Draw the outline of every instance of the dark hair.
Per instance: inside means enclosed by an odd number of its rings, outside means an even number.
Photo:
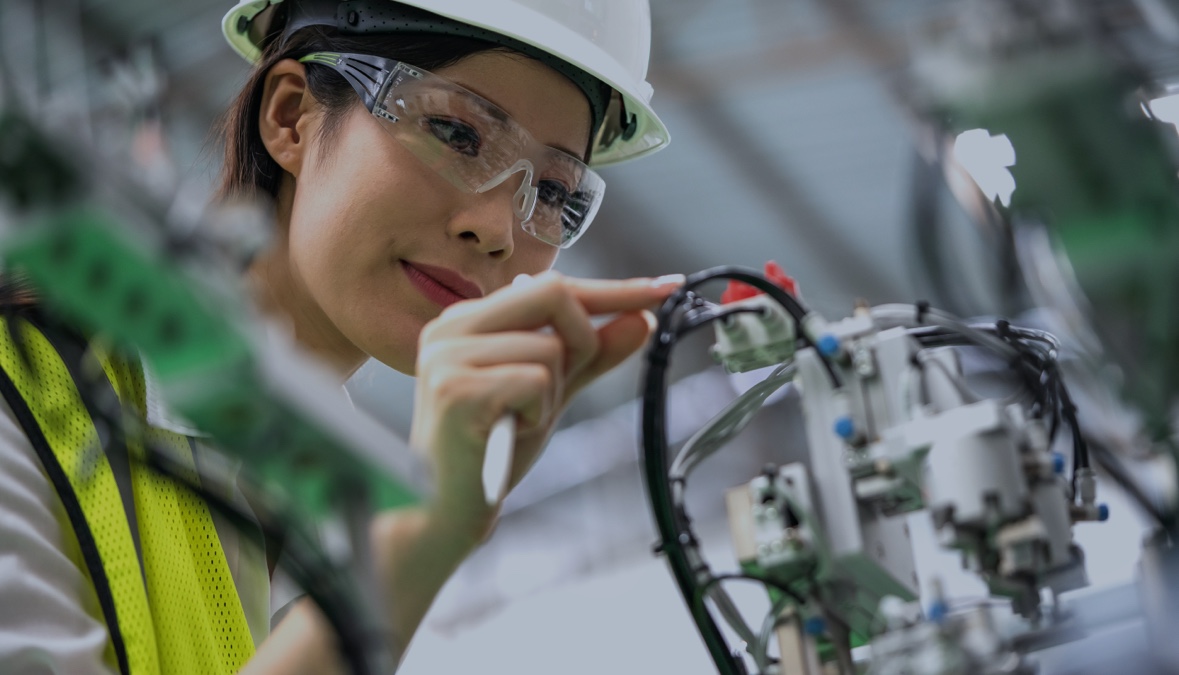
[[[413,33],[343,36],[333,27],[311,26],[298,31],[282,44],[275,40],[265,48],[250,78],[222,119],[221,126],[225,142],[225,155],[218,194],[223,199],[239,197],[251,198],[276,196],[282,172],[263,144],[257,130],[265,77],[275,64],[286,58],[298,58],[317,51],[364,53],[406,62],[428,71],[452,65],[467,57],[481,52],[510,50],[494,43],[474,38],[437,34]],[[309,66],[307,70],[308,92],[323,106],[324,112],[321,141],[329,141],[338,130],[345,113],[361,102],[353,87],[332,68]]]

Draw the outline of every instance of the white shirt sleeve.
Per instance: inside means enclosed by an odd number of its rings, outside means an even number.
[[[93,586],[65,552],[65,537],[74,533],[62,531],[62,523],[69,524],[64,508],[32,447],[6,403],[0,400],[0,672],[9,673],[91,675],[116,673],[114,666],[103,661],[109,638]]]

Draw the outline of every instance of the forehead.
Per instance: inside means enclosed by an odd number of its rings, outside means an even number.
[[[540,62],[518,54],[495,51],[475,54],[453,65],[437,69],[432,72],[479,95],[505,111],[540,143],[562,149],[579,158],[583,158],[590,139],[590,106],[581,90],[564,76]]]

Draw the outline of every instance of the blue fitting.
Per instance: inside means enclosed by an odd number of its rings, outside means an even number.
[[[816,345],[819,352],[824,356],[829,358],[834,356],[840,351],[841,345],[840,340],[833,334],[828,333],[821,336]]]
[[[845,440],[849,441],[855,437],[856,429],[854,422],[849,416],[842,416],[837,418],[834,424],[834,430],[837,435]]]
[[[948,608],[945,602],[940,600],[932,602],[926,613],[929,621],[936,623],[942,623],[948,612]]]
[[[1109,508],[1107,504],[1103,503],[1097,506],[1098,514],[1098,521],[1103,522],[1107,521],[1109,517]]]
[[[1065,467],[1065,458],[1063,454],[1058,452],[1053,452],[1052,455],[1053,470],[1057,475],[1063,474]]]
[[[825,619],[821,616],[813,616],[806,619],[803,627],[805,633],[811,636],[819,636],[826,632],[826,624]]]

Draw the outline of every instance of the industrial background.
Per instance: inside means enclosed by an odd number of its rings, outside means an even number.
[[[670,148],[643,162],[602,171],[609,187],[601,215],[581,244],[562,254],[557,267],[570,275],[613,277],[689,272],[725,263],[758,267],[773,258],[798,280],[807,302],[834,317],[847,314],[858,297],[874,303],[928,299],[968,316],[1003,311],[1003,289],[995,282],[993,241],[946,196],[937,248],[953,264],[955,293],[934,287],[914,244],[914,190],[929,140],[901,98],[895,77],[905,66],[911,45],[947,27],[969,2],[957,0],[651,0],[654,48],[649,79],[655,88],[654,105],[673,134]],[[709,673],[712,669],[665,567],[650,551],[656,535],[644,500],[637,457],[639,359],[634,359],[580,397],[539,465],[506,504],[506,515],[492,540],[467,563],[444,591],[407,657],[404,672]],[[218,116],[246,79],[248,67],[222,40],[219,23],[229,4],[214,0],[2,0],[0,50],[21,68],[18,84],[45,116],[72,120],[83,109],[95,110],[84,132],[101,143],[118,137],[119,126],[102,124],[146,88],[159,88],[169,150],[190,193],[207,195],[219,166]],[[740,440],[703,468],[690,502],[716,566],[731,564],[721,496],[725,487],[748,480],[764,462],[782,459],[802,438],[798,413],[787,401],[772,405]],[[682,440],[736,394],[733,381],[707,358],[705,341],[680,347],[672,392],[672,437]],[[370,363],[348,385],[356,403],[404,435],[412,410],[412,380]],[[1179,55],[1148,35],[1143,18],[1152,2],[1101,2],[1126,32],[1142,31],[1141,45],[1157,77],[1179,76]],[[1090,560],[1094,578],[1129,577],[1131,557]],[[1136,546],[1135,521],[1103,541],[1104,551]],[[126,78],[135,72],[164,72],[164,78]]]

